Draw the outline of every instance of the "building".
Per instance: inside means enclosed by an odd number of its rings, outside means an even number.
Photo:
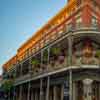
[[[16,55],[3,65],[4,72],[3,75],[6,76],[14,76],[14,88],[15,96],[13,96],[13,100],[100,100],[100,0],[68,0],[68,2],[64,8],[59,11],[57,15],[47,22],[47,24],[43,26],[40,30],[38,30],[34,36],[33,36],[20,47],[17,52]]]

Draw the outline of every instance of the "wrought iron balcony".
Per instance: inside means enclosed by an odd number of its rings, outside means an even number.
[[[51,58],[48,64],[43,64],[41,65],[40,63],[40,67],[34,66],[34,67],[30,69],[30,71],[25,72],[27,74],[23,75],[19,76],[20,77],[16,79],[15,82],[17,82],[17,83],[28,79],[31,78],[42,75],[46,73],[52,72],[58,70],[69,67],[68,64],[68,56],[65,57],[61,56],[59,57],[57,57],[59,58],[55,60],[51,60]],[[99,67],[100,65],[100,59],[99,57],[95,57],[95,55],[89,58],[83,57],[83,55],[74,55],[73,53],[72,60],[72,66],[75,66],[76,68],[87,67]],[[88,29],[97,31],[99,30],[99,26],[96,24],[91,24],[91,25],[87,27],[82,24],[76,24],[76,26],[74,28],[72,27],[69,28],[69,31],[72,30],[70,31],[74,30],[78,31],[79,30],[88,30]],[[23,70],[24,72],[24,67],[23,66]],[[28,67],[29,67],[29,66],[25,66]],[[26,65],[26,63],[24,64]],[[64,29],[65,31],[65,28]],[[64,61],[61,61],[62,60]]]
[[[82,30],[89,29],[98,31],[99,30],[99,26],[95,23],[96,24],[92,24],[88,26],[86,26],[81,23],[78,24],[77,23],[74,29],[75,30]]]
[[[62,60],[64,61],[60,61],[59,59],[55,61],[50,61],[50,63],[49,64],[45,64],[43,65],[39,68],[35,67],[37,68],[31,69],[31,71],[25,75],[20,76],[20,77],[15,80],[15,83],[19,83],[25,81],[29,80],[28,79],[36,77],[44,74],[47,73],[51,72],[65,68],[70,67],[69,65],[68,67],[68,57],[66,57]],[[85,58],[81,56],[80,57],[76,56],[73,55],[72,58],[72,66],[75,66],[75,68],[84,68],[82,67],[86,68],[90,68],[88,67],[93,68],[99,68],[100,66],[100,58],[94,56],[90,58]]]

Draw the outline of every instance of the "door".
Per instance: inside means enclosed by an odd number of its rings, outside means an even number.
[[[87,80],[79,81],[78,80],[76,87],[76,93],[77,91],[76,95],[77,93],[76,97],[76,100],[100,100],[100,82],[97,82],[92,80],[86,79]]]

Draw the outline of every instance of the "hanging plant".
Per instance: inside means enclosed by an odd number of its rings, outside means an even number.
[[[97,56],[100,60],[100,50],[97,50],[96,53],[96,58]]]
[[[48,51],[46,49],[43,54],[43,61],[46,62],[48,58]]]
[[[14,70],[13,72],[11,72],[10,78],[13,79],[17,78],[16,77],[16,74]]]
[[[31,64],[36,66],[40,64],[39,60],[35,59],[34,58],[31,62]]]
[[[52,54],[58,56],[56,55],[60,54],[61,50],[60,48],[52,48],[51,50]]]

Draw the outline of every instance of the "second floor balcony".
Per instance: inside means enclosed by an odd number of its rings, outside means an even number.
[[[89,31],[88,30],[86,35],[86,32],[84,35],[84,32],[79,34],[74,34],[77,32],[73,32],[73,36],[72,34],[71,37],[74,37],[70,39],[70,36],[66,37],[59,41],[54,43],[53,45],[48,46],[39,52],[35,55],[34,55],[27,60],[20,64],[18,68],[16,68],[16,75],[19,76],[15,79],[20,81],[27,79],[31,76],[32,77],[40,76],[47,73],[54,72],[58,70],[66,69],[71,67],[78,68],[99,68],[100,66],[100,42],[99,40],[100,34],[97,35],[93,30],[93,33],[89,33]]]

